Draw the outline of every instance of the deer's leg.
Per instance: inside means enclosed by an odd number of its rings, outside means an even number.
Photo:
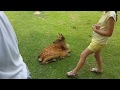
[[[72,52],[67,52],[67,55],[65,56],[70,56],[70,53]]]
[[[42,58],[38,58],[39,61],[42,62]]]
[[[60,57],[62,59],[68,56],[70,56],[70,52],[65,51],[65,53],[64,51]]]
[[[46,64],[53,61],[56,61],[56,56],[49,56],[45,58],[44,59],[42,62],[42,64]]]

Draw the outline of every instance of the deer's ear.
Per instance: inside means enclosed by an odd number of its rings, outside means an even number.
[[[61,37],[63,36],[63,35],[59,33],[58,32],[60,38]]]
[[[62,34],[62,39],[66,39],[65,38]]]
[[[59,36],[62,34],[58,33]]]
[[[60,32],[59,35],[59,36],[63,36]]]
[[[63,38],[64,39],[65,39],[64,35]]]

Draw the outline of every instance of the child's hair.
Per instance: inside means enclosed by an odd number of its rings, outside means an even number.
[[[117,12],[117,11],[115,11],[116,15],[116,22],[118,18],[117,15],[118,17]]]

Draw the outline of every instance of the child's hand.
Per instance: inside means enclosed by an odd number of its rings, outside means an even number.
[[[92,27],[94,31],[100,29],[100,26],[96,24],[95,24],[93,25],[92,26]]]
[[[99,27],[101,26],[97,25],[95,26],[97,30],[101,28]]]

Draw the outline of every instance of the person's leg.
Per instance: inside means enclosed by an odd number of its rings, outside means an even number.
[[[67,71],[67,76],[76,76],[74,75],[78,74],[79,70],[81,69],[84,64],[87,57],[88,56],[93,53],[90,49],[86,48],[82,53],[81,52],[80,59],[77,65],[72,71],[68,72]]]
[[[97,68],[95,68],[93,70],[94,72],[95,70],[96,69],[96,72],[102,72],[103,71],[102,64],[101,51],[100,49],[99,51],[95,52],[94,55],[95,58],[97,63]]]
[[[26,64],[27,74],[27,79],[32,79],[31,74],[29,70],[27,65]]]

